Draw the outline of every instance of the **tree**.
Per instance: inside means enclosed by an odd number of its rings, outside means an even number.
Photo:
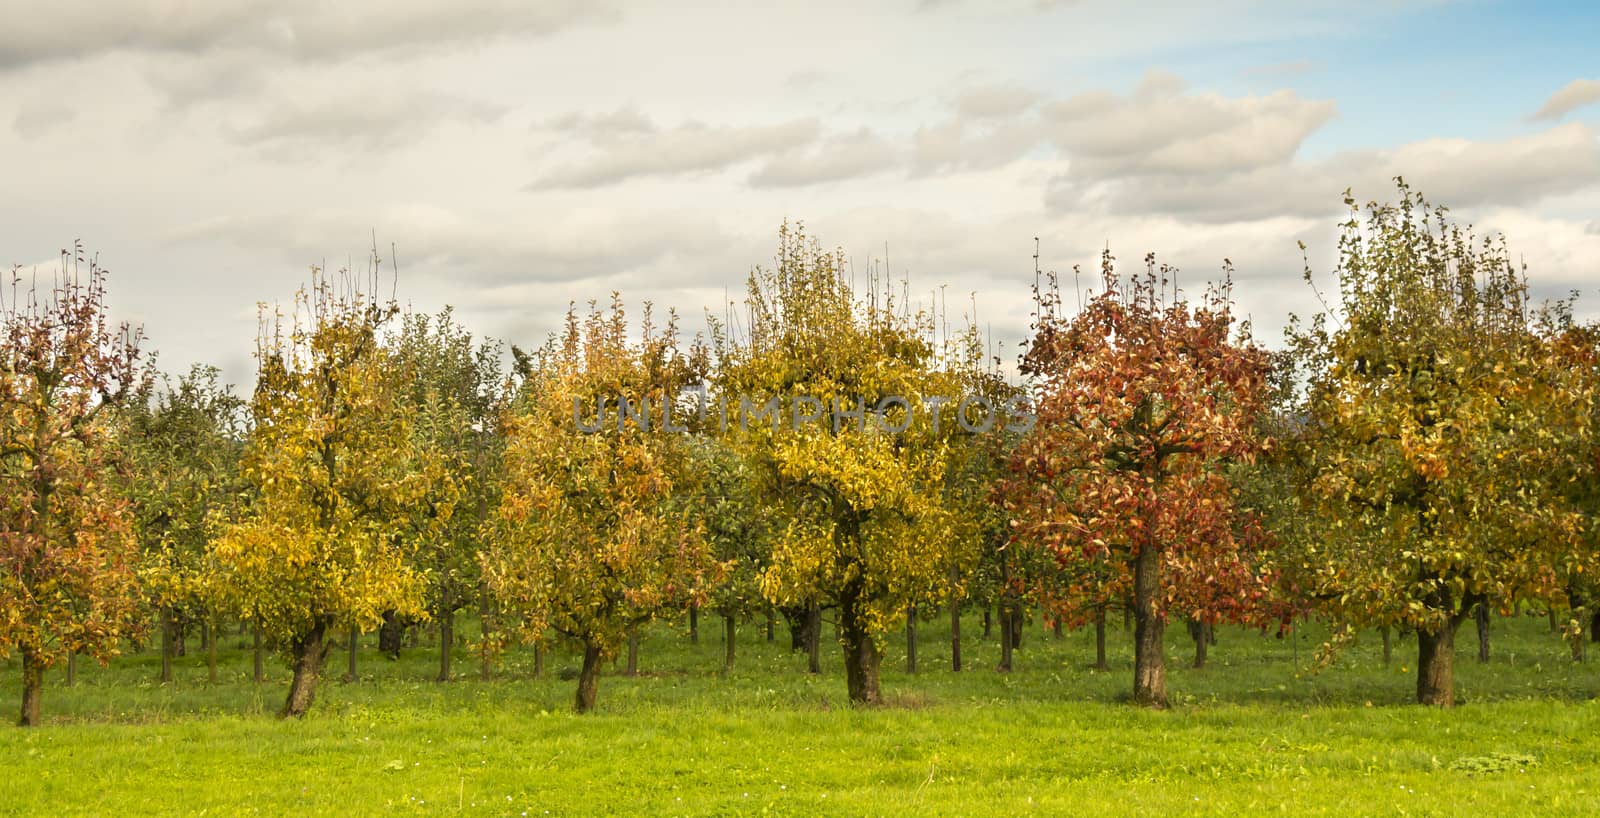
[[[1063,314],[1055,286],[1041,295],[1034,333],[1023,360],[1023,372],[1034,381],[1037,424],[1012,455],[1013,477],[1000,492],[1013,519],[1013,543],[1034,541],[1054,555],[1066,584],[1051,589],[1053,609],[1101,612],[1131,586],[1135,624],[1134,702],[1155,707],[1167,706],[1163,636],[1167,617],[1175,613],[1209,620],[1250,618],[1267,594],[1270,578],[1242,531],[1227,466],[1251,460],[1261,447],[1255,422],[1264,405],[1269,359],[1232,315],[1226,289],[1210,289],[1201,304],[1191,304],[1178,296],[1170,270],[1146,256],[1146,272],[1125,283],[1116,274],[1111,254],[1102,256],[1102,290],[1072,316]]]
[[[423,582],[403,546],[451,518],[455,499],[437,494],[445,476],[439,462],[414,446],[415,412],[398,396],[413,375],[385,346],[381,332],[399,311],[394,303],[379,301],[353,285],[348,274],[337,284],[314,269],[312,284],[296,296],[293,320],[285,328],[280,314],[264,321],[257,352],[257,385],[251,404],[254,426],[242,460],[242,472],[256,492],[250,508],[213,543],[217,599],[241,617],[256,616],[268,642],[285,654],[294,671],[282,716],[301,716],[310,708],[326,651],[328,630],[340,624],[367,630],[377,626],[386,610],[422,616]]]
[[[473,605],[486,612],[489,600],[483,589],[478,557],[482,529],[496,501],[494,471],[500,457],[500,438],[497,428],[502,380],[499,368],[500,346],[489,342],[474,342],[473,335],[457,322],[449,308],[434,317],[416,314],[403,315],[400,331],[391,344],[394,358],[412,377],[399,396],[414,418],[412,429],[415,451],[429,452],[442,469],[441,479],[432,482],[432,489],[457,504],[458,512],[441,525],[417,530],[426,535],[409,547],[413,562],[426,578],[429,609],[440,630],[440,682],[450,678],[456,612]],[[484,617],[484,656],[491,655],[495,634]]]
[[[1600,458],[1600,324],[1578,325],[1571,320],[1570,304],[1556,304],[1547,311],[1540,327],[1542,340],[1548,345],[1547,367],[1560,374],[1561,391],[1572,411],[1555,419],[1560,425],[1551,428],[1548,442],[1558,442],[1557,456],[1545,462],[1550,485],[1556,488],[1557,500],[1584,520],[1581,550],[1592,555],[1600,548]],[[1600,579],[1588,560],[1569,560],[1558,567],[1567,613],[1560,626],[1575,662],[1585,660],[1584,640],[1600,641]]]
[[[132,467],[127,491],[132,498],[141,554],[139,575],[149,601],[158,609],[161,628],[161,682],[172,682],[172,661],[179,620],[209,616],[206,591],[208,544],[216,530],[240,504],[239,460],[243,442],[244,402],[219,381],[219,369],[196,365],[175,384],[169,382],[159,395],[154,393],[152,380],[122,412],[122,442]]]
[[[761,507],[749,463],[723,440],[702,434],[692,441],[686,483],[677,494],[692,518],[698,521],[714,559],[725,567],[721,580],[709,589],[706,605],[723,619],[725,642],[724,670],[732,671],[736,660],[737,623],[768,607],[760,588],[761,576],[770,560],[772,531],[766,510]]]
[[[1028,553],[1008,546],[1005,508],[993,501],[994,487],[1004,479],[1009,456],[1026,424],[1005,423],[982,434],[957,433],[943,439],[948,446],[944,472],[937,486],[940,500],[947,512],[951,549],[943,556],[949,572],[948,599],[950,614],[952,671],[961,671],[960,613],[964,604],[974,600],[1001,609],[1002,629],[1001,659],[998,670],[1010,672],[1015,648],[1020,646],[1020,629],[1026,606],[1033,597],[1027,584],[1035,572]],[[998,358],[985,359],[985,339],[975,325],[977,306],[973,301],[965,330],[951,337],[947,331],[932,375],[943,393],[958,395],[978,406],[1006,407],[1014,412],[1025,408],[1025,391],[1010,383],[1000,372]],[[908,617],[908,641],[915,638],[915,619]],[[950,431],[964,432],[957,420]]]
[[[955,406],[912,406],[912,400],[948,395],[928,369],[935,349],[926,338],[927,316],[913,316],[886,297],[861,304],[848,287],[840,254],[825,252],[799,228],[783,227],[775,268],[754,270],[747,285],[748,334],[736,339],[722,328],[717,332],[719,397],[738,418],[729,422],[730,433],[754,466],[762,493],[787,523],[775,536],[772,561],[762,576],[763,595],[781,607],[837,606],[849,697],[853,703],[879,704],[880,637],[916,602],[938,603],[949,597],[951,557],[958,548],[941,488],[950,449],[931,419],[942,408],[943,437],[955,429]]]
[[[1425,705],[1453,706],[1454,639],[1457,629],[1480,604],[1509,613],[1521,599],[1565,602],[1561,578],[1593,571],[1593,550],[1584,536],[1585,516],[1562,498],[1577,458],[1591,450],[1572,445],[1587,433],[1575,426],[1593,417],[1592,394],[1574,386],[1575,373],[1562,365],[1530,304],[1525,278],[1511,261],[1503,240],[1481,242],[1400,182],[1397,204],[1368,203],[1365,220],[1352,197],[1339,245],[1339,303],[1306,325],[1295,322],[1290,336],[1305,384],[1297,411],[1306,428],[1299,441],[1300,488],[1312,536],[1297,538],[1295,565],[1306,588],[1333,617],[1355,625],[1414,627],[1418,638],[1417,701]]]
[[[574,707],[584,713],[594,708],[602,660],[613,657],[639,627],[661,613],[702,601],[721,574],[692,518],[673,495],[687,462],[687,436],[661,428],[664,418],[687,413],[678,403],[682,391],[701,379],[691,359],[677,349],[675,321],[659,333],[646,310],[639,342],[629,341],[625,312],[616,298],[606,313],[592,306],[585,320],[569,309],[566,331],[532,356],[518,356],[527,375],[503,422],[506,446],[499,506],[488,527],[481,568],[502,612],[516,616],[522,638],[533,642],[552,632],[580,644],[583,654]]]
[[[39,725],[43,671],[79,652],[106,662],[124,638],[138,633],[137,545],[128,503],[117,495],[112,472],[119,464],[110,410],[139,392],[150,375],[139,360],[140,332],[109,321],[106,297],[106,271],[77,247],[63,254],[61,275],[50,293],[23,293],[0,305],[0,652],[20,651],[22,662],[21,726]]]

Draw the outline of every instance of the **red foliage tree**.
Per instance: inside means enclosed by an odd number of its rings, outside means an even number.
[[[112,326],[107,318],[104,271],[89,260],[87,275],[80,275],[81,249],[63,256],[63,272],[52,293],[18,293],[0,308],[0,653],[19,650],[22,660],[21,726],[38,725],[43,671],[75,653],[107,659],[133,627],[137,607],[136,544],[127,502],[116,495],[108,475],[114,444],[106,408],[137,392],[149,374],[138,362],[139,334],[125,326]]]
[[[1136,626],[1134,701],[1163,708],[1167,701],[1163,639],[1167,617],[1174,612],[1206,622],[1252,620],[1264,613],[1272,579],[1259,554],[1266,541],[1237,505],[1228,470],[1251,460],[1264,444],[1255,424],[1266,398],[1270,359],[1232,315],[1226,289],[1209,291],[1203,302],[1194,306],[1178,297],[1168,269],[1146,256],[1147,272],[1123,285],[1107,252],[1102,259],[1103,290],[1074,315],[1063,314],[1056,286],[1040,294],[1035,332],[1023,360],[1023,370],[1034,382],[1037,424],[1011,456],[1012,477],[999,488],[1011,518],[1013,545],[1044,549],[1057,563],[1044,590],[1046,606],[1057,614],[1098,611],[1132,590]]]

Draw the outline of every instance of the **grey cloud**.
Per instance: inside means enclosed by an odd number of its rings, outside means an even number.
[[[1025,119],[975,126],[960,118],[939,125],[919,128],[913,136],[911,165],[914,173],[922,175],[992,169],[1003,166],[1024,156],[1041,140],[1037,125]]]
[[[650,118],[635,108],[628,107],[612,112],[593,114],[574,112],[556,118],[547,123],[550,129],[603,140],[621,135],[656,133],[657,128]]]
[[[78,117],[77,110],[64,103],[48,99],[39,99],[26,102],[19,107],[12,123],[14,129],[22,138],[32,140],[55,129],[73,123]]]
[[[1392,178],[1401,175],[1437,203],[1460,207],[1488,204],[1515,206],[1600,185],[1600,138],[1587,126],[1573,123],[1532,135],[1497,141],[1425,140],[1389,150],[1348,151],[1316,162],[1292,162],[1230,172],[1148,174],[1086,181],[1071,172],[1051,180],[1046,193],[1047,204],[1057,212],[1099,206],[1120,213],[1155,212],[1203,222],[1232,222],[1284,216],[1319,218],[1340,212],[1342,191],[1352,187],[1358,197],[1385,198],[1392,192]]]
[[[113,4],[89,0],[57,0],[49,5],[8,1],[4,12],[7,24],[0,31],[0,68],[84,57],[114,50],[176,54],[205,54],[235,49],[273,53],[300,59],[339,60],[359,54],[454,45],[518,35],[541,35],[592,22],[614,19],[618,12],[614,3],[589,0],[462,0],[447,4],[418,0],[344,0],[335,4],[308,0],[232,0],[228,2],[174,3],[169,0],[122,0]]]
[[[1050,209],[1061,214],[1090,208],[1121,215],[1142,214],[1163,214],[1187,220],[1211,223],[1233,223],[1285,216],[1310,218],[1338,213],[1339,194],[1350,182],[1340,182],[1323,173],[1321,168],[1301,168],[1282,165],[1230,174],[1168,174],[1086,181],[1071,173],[1056,176],[1048,182],[1044,200]]]
[[[765,161],[747,180],[755,187],[785,187],[867,176],[902,168],[919,177],[990,170],[1009,165],[1046,143],[1070,159],[1071,187],[1078,190],[1106,180],[1142,175],[1233,173],[1290,162],[1304,140],[1337,113],[1333,102],[1302,99],[1290,91],[1235,98],[1189,92],[1183,79],[1172,73],[1151,70],[1127,96],[1095,91],[1048,103],[1022,86],[1001,84],[967,88],[950,99],[951,117],[916,129],[906,138],[889,139],[863,131],[825,139],[820,124],[812,118],[765,126],[714,126],[694,121],[666,128],[631,106],[606,113],[573,113],[547,121],[543,128],[581,142],[582,153],[554,154],[550,167],[528,189],[595,188],[635,178],[710,173],[758,159]]]
[[[256,96],[267,88],[270,67],[249,55],[234,53],[204,56],[184,55],[165,60],[153,61],[146,73],[147,79],[154,88],[165,96],[169,109],[181,110],[197,104],[233,99],[246,95]]]
[[[491,122],[504,114],[503,108],[472,99],[436,91],[408,89],[392,86],[367,89],[346,89],[337,94],[279,100],[264,107],[252,121],[229,129],[229,136],[238,143],[259,148],[271,156],[284,159],[302,159],[330,146],[370,151],[407,144],[447,122]]]
[[[556,166],[530,185],[529,189],[590,188],[613,184],[637,177],[667,176],[717,171],[739,163],[795,149],[817,140],[821,129],[815,118],[797,119],[771,126],[715,127],[692,121],[666,130],[627,110],[605,115],[569,117],[556,121],[556,129],[583,134],[593,145],[592,155]]]
[[[958,95],[955,102],[956,113],[960,118],[977,120],[1010,118],[1022,114],[1033,106],[1040,99],[1038,94],[1026,88],[1015,85],[989,85],[966,90]]]
[[[1151,69],[1146,72],[1133,93],[1133,99],[1141,101],[1151,101],[1164,99],[1181,94],[1188,88],[1188,83],[1178,75],[1162,69]]]
[[[1046,105],[1045,114],[1054,142],[1073,158],[1072,174],[1100,178],[1125,175],[1241,171],[1288,162],[1305,139],[1336,115],[1336,105],[1330,101],[1304,100],[1291,91],[1279,91],[1269,95],[1229,98],[1208,94],[1184,95],[1182,81],[1172,75],[1151,73],[1131,96],[1120,98],[1097,92]]]
[[[888,170],[896,166],[897,152],[888,142],[865,128],[852,133],[822,140],[805,153],[781,154],[770,159],[750,176],[749,183],[756,187],[793,187],[868,176]]]
[[[1549,97],[1538,110],[1529,117],[1534,121],[1545,121],[1559,119],[1575,109],[1600,102],[1600,80],[1588,79],[1575,79]]]

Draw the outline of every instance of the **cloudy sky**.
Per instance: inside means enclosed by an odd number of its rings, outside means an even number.
[[[536,345],[569,303],[609,294],[679,309],[691,329],[739,289],[750,267],[771,257],[777,225],[797,219],[864,270],[884,266],[926,301],[941,285],[954,323],[976,291],[978,320],[1009,345],[1026,330],[1035,236],[1047,269],[1091,265],[1104,245],[1130,263],[1150,251],[1181,267],[1192,292],[1231,258],[1238,298],[1267,342],[1276,342],[1287,312],[1314,309],[1296,242],[1305,240],[1313,268],[1328,272],[1344,188],[1364,199],[1389,197],[1397,173],[1484,231],[1504,231],[1541,293],[1585,292],[1587,315],[1600,314],[1600,64],[1592,46],[1600,15],[1592,4],[1283,2],[1139,3],[1056,0],[905,0],[718,3],[612,0],[423,0],[0,1],[0,260],[49,276],[58,250],[81,238],[112,271],[112,297],[121,316],[143,324],[165,370],[215,362],[237,383],[251,380],[256,303],[289,299],[312,263],[359,263],[373,239],[398,248],[400,298],[427,312],[453,303],[477,332]]]

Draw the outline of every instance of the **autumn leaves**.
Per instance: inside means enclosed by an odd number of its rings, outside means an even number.
[[[854,292],[839,256],[785,225],[774,264],[751,273],[741,320],[712,323],[709,337],[681,344],[675,320],[631,323],[620,302],[570,312],[564,329],[502,371],[498,346],[476,341],[450,317],[411,316],[340,277],[316,274],[285,317],[264,313],[254,393],[241,402],[202,368],[157,395],[138,359],[138,337],[107,322],[102,272],[67,278],[48,300],[6,304],[0,350],[0,648],[23,656],[23,724],[38,723],[42,671],[75,653],[105,658],[145,631],[140,622],[231,619],[254,626],[295,670],[283,714],[306,713],[335,633],[433,618],[447,635],[458,609],[482,614],[484,662],[513,642],[574,645],[582,654],[575,708],[596,707],[601,667],[652,621],[692,608],[721,615],[730,638],[741,620],[783,612],[815,638],[822,610],[836,623],[851,701],[880,702],[881,637],[910,618],[973,604],[999,609],[1004,632],[1029,608],[1067,625],[1103,624],[1108,611],[1131,610],[1135,625],[1134,702],[1166,706],[1165,627],[1182,618],[1202,649],[1217,622],[1283,628],[1312,615],[1348,629],[1403,627],[1419,635],[1418,701],[1451,706],[1454,629],[1477,611],[1540,603],[1586,611],[1595,589],[1600,333],[1574,321],[1567,303],[1536,305],[1502,243],[1477,241],[1402,185],[1397,204],[1352,208],[1340,246],[1337,298],[1269,354],[1234,316],[1228,286],[1187,300],[1152,257],[1132,276],[1104,256],[1098,292],[1069,312],[1052,286],[1042,289],[1018,384],[988,357],[977,330],[934,332],[935,317],[896,300],[893,287]],[[731,423],[715,408],[748,404],[763,422]],[[448,635],[439,676],[450,678]]]

